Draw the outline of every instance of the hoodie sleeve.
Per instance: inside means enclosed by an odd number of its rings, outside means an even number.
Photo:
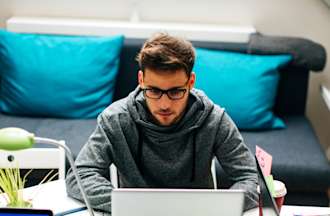
[[[228,175],[230,179],[234,183],[231,187],[231,189],[241,189],[245,190],[245,200],[244,211],[255,207],[258,205],[258,195],[257,191],[258,177],[256,165],[255,160],[252,154],[244,142],[242,137],[235,124],[229,116],[224,112],[221,120],[219,129],[217,133],[217,143],[215,149],[216,156],[224,170]]]
[[[87,198],[88,198],[91,204],[92,208],[108,212],[112,211],[111,210],[111,192],[113,187],[110,181],[109,168],[112,162],[111,149],[110,141],[107,137],[101,122],[102,120],[100,115],[98,121],[97,127],[84,146],[78,155],[75,162],[77,169],[82,181],[82,184],[87,194]],[[83,198],[81,194],[72,170],[71,168],[67,174],[66,179],[66,183],[67,193],[72,197],[79,200],[83,201]]]

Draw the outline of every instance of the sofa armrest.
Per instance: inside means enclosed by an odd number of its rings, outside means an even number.
[[[256,33],[251,35],[249,43],[247,52],[253,54],[284,54],[291,54],[293,57],[292,66],[303,68],[307,70],[318,71],[322,71],[325,66],[326,60],[326,51],[324,47],[320,44],[313,41],[305,38],[293,37],[277,36],[265,35],[260,33]]]
[[[322,84],[320,87],[320,92],[323,100],[329,111],[330,111],[330,91],[326,86]],[[326,155],[329,161],[330,161],[330,146],[328,146],[326,150]]]

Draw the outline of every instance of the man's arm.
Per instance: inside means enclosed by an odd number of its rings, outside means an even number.
[[[218,143],[217,143],[215,151],[216,156],[224,170],[228,175],[230,179],[234,183],[231,187],[231,189],[241,189],[245,190],[245,200],[244,211],[255,207],[258,205],[258,195],[257,191],[258,177],[256,165],[255,160],[252,154],[248,148],[245,144],[242,137],[233,121],[231,119],[225,112],[222,117],[219,130],[217,136]]]
[[[112,185],[110,181],[109,172],[109,168],[112,162],[111,150],[110,146],[110,142],[101,124],[100,125],[101,118],[99,118],[97,127],[89,139],[80,152],[75,162],[77,169],[82,181],[82,184],[87,194],[87,198],[88,198],[93,208],[104,211],[109,212],[111,211],[111,197]],[[83,199],[73,173],[71,169],[70,169],[66,177],[66,183],[67,193],[72,197],[83,201]]]

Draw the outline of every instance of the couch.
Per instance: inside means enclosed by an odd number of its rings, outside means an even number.
[[[307,87],[310,71],[320,71],[324,68],[326,56],[325,49],[319,44],[306,39],[272,36],[258,34],[252,34],[248,43],[235,43],[192,41],[196,47],[264,55],[281,54],[289,54],[294,57],[290,64],[280,70],[280,78],[273,110],[275,114],[283,119],[287,126],[283,129],[269,130],[241,130],[246,143],[254,153],[256,144],[273,155],[272,175],[285,183],[289,192],[284,203],[289,204],[326,206],[330,203],[326,192],[330,186],[330,165],[320,144],[316,137],[312,127],[305,115]],[[55,118],[44,116],[22,116],[0,113],[0,128],[13,126],[23,128],[40,136],[64,140],[76,156],[94,129],[96,124],[96,118],[86,119]],[[114,102],[124,97],[136,87],[138,66],[135,58],[143,42],[141,39],[125,39],[123,48],[120,55],[120,64],[113,98]],[[220,165],[216,162],[217,183],[219,188],[227,188],[230,183]]]

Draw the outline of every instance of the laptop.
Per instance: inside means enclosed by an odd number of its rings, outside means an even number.
[[[112,190],[112,216],[126,216],[130,215],[139,216],[188,216],[217,216],[221,215],[232,216],[241,216],[243,211],[244,201],[244,190],[225,190],[203,189],[154,189],[120,188]]]
[[[260,203],[263,216],[280,216],[280,214],[275,201],[267,185],[265,177],[263,173],[260,165],[258,160],[256,156],[255,155],[255,160],[256,160],[259,177],[260,197]]]
[[[50,210],[40,209],[16,208],[0,208],[0,216],[53,216],[53,212]]]

